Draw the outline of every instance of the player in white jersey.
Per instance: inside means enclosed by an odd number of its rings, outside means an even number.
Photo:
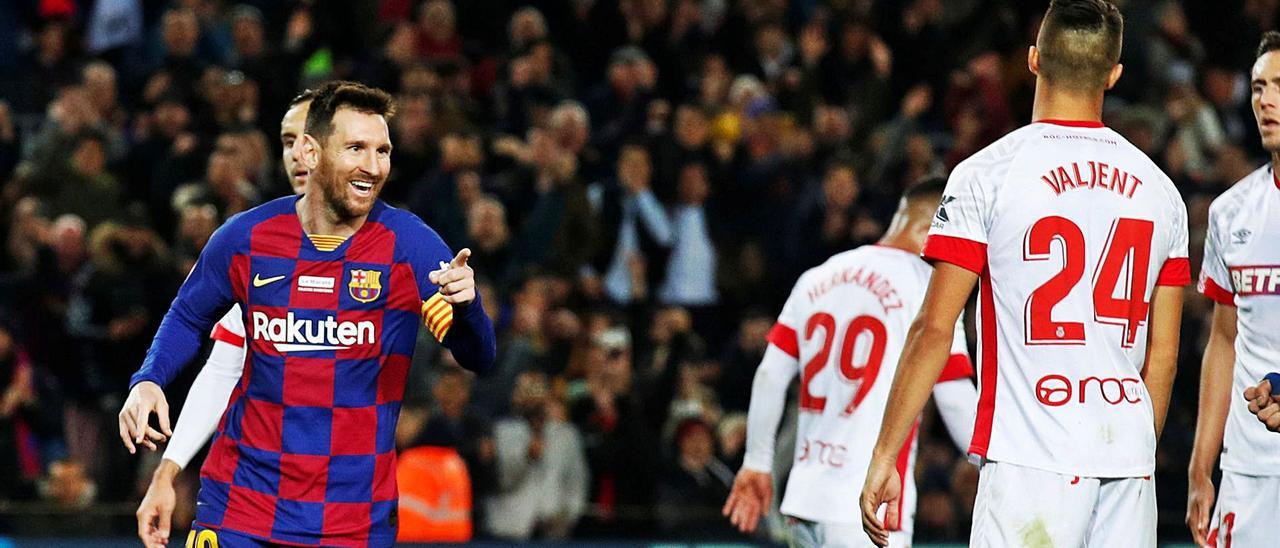
[[[154,474],[146,495],[137,512],[139,537],[146,543],[160,537],[167,539],[171,518],[176,502],[175,485],[176,477],[213,434],[229,400],[230,395],[243,372],[246,350],[243,320],[239,305],[234,305],[215,326],[210,336],[214,342],[209,357],[190,387],[183,411],[175,428],[170,432],[167,406],[162,397],[152,405],[142,392],[132,393],[120,413],[120,434],[127,448],[134,453],[136,443],[156,451],[158,442],[170,441]],[[305,193],[309,173],[306,167],[293,152],[293,142],[304,133],[305,122],[314,93],[307,89],[293,99],[281,122],[282,164],[295,195]],[[128,434],[126,422],[136,416],[147,417],[143,413],[155,405],[161,430],[146,426],[146,434],[134,439]],[[145,418],[139,421],[145,425]]]
[[[970,546],[1155,546],[1156,516],[1153,474],[1156,443],[1163,425],[1176,364],[1183,285],[1190,284],[1185,206],[1169,178],[1137,148],[1100,123],[1104,92],[1118,80],[1122,21],[1118,8],[1103,0],[1053,0],[1027,61],[1037,80],[1033,123],[1010,134],[961,163],[952,174],[923,254],[936,265],[920,314],[910,331],[862,495],[863,528],[882,547],[901,516],[894,510],[902,496],[895,458],[946,359],[955,321],[980,277],[979,405],[970,453],[982,461]],[[886,503],[889,509],[882,520],[876,513]]]
[[[946,182],[941,177],[922,182],[906,192],[888,231],[878,243],[841,253],[801,275],[769,336],[770,344],[755,376],[749,412],[746,456],[723,512],[743,531],[750,532],[771,504],[775,434],[783,413],[788,385],[797,374],[801,376],[797,441],[781,511],[793,521],[793,546],[871,546],[860,525],[856,502],[888,398],[888,391],[911,320],[916,316],[932,268],[919,255]],[[969,443],[977,397],[961,324],[956,325],[955,347],[932,392],[948,430],[962,451]],[[915,428],[895,458],[907,494],[901,501],[904,518],[892,535],[894,547],[910,545],[915,498],[914,478]]]
[[[1280,165],[1280,33],[1268,32],[1262,39],[1252,71],[1252,105],[1264,148],[1272,153],[1272,162],[1248,175],[1216,199],[1211,207],[1198,289],[1215,302],[1210,335],[1202,363],[1200,402],[1195,444],[1190,464],[1187,521],[1197,545],[1220,546],[1261,546],[1275,544],[1270,527],[1280,520],[1280,507],[1275,506],[1275,494],[1280,491],[1280,436],[1273,435],[1249,413],[1248,401],[1238,396],[1270,372],[1280,369],[1280,263],[1280,184],[1274,169]],[[1213,466],[1221,453],[1221,487],[1212,521],[1209,513],[1214,507]]]

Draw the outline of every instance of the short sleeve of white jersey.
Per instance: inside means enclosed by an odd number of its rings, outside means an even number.
[[[767,335],[767,341],[793,358],[799,358],[799,345],[798,332],[800,328],[800,320],[797,316],[800,312],[796,303],[796,290],[792,291],[779,315],[775,324]],[[797,281],[796,287],[800,287],[801,282]]]
[[[990,215],[994,198],[981,181],[982,161],[978,155],[961,163],[950,176],[930,230],[923,253],[927,260],[948,262],[975,272],[981,272],[986,260],[985,247],[988,242],[988,230],[990,226]]]
[[[1174,218],[1170,228],[1169,242],[1170,246],[1156,282],[1157,285],[1176,286],[1185,286],[1191,282],[1190,264],[1188,258],[1188,223],[1186,206],[1180,196],[1174,196]],[[1168,188],[1174,188],[1170,182]]]
[[[1236,290],[1231,282],[1229,271],[1222,255],[1224,225],[1221,221],[1222,209],[1219,202],[1215,201],[1214,207],[1210,207],[1208,227],[1205,239],[1203,259],[1198,284],[1198,291],[1220,304],[1234,306],[1234,295]]]
[[[232,307],[218,322],[215,326],[210,336],[214,340],[220,341],[237,346],[243,346],[245,341],[245,331],[242,314],[238,304]]]

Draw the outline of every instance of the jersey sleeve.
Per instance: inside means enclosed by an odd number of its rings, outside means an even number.
[[[483,374],[491,370],[496,360],[496,337],[491,321],[484,311],[480,295],[477,291],[475,300],[465,306],[452,305],[444,301],[439,288],[430,278],[430,273],[447,266],[454,256],[450,249],[434,230],[415,218],[417,225],[413,234],[408,235],[414,244],[409,258],[415,275],[421,301],[421,313],[423,324],[442,345],[449,349],[457,362],[466,369]]]
[[[201,347],[203,339],[218,318],[225,313],[234,302],[230,270],[239,234],[245,232],[243,224],[233,219],[215,231],[178,293],[164,317],[148,350],[142,366],[130,379],[130,387],[144,381],[154,382],[162,387],[167,386],[194,357]]]
[[[801,320],[797,317],[798,313],[794,289],[792,294],[787,300],[775,323],[767,335],[767,341],[793,359],[799,359],[799,347],[798,332]],[[801,286],[798,281],[797,287]]]
[[[244,342],[242,321],[239,306],[235,306],[219,321],[213,332],[214,345],[208,359],[191,386],[184,406],[163,457],[185,469],[193,457],[213,434],[226,408],[232,391],[242,375],[246,353]],[[232,337],[238,337],[237,343]]]
[[[215,326],[210,336],[214,341],[222,342],[232,346],[241,347],[245,346],[245,332],[242,313],[238,305],[233,305],[231,309],[221,318]]]
[[[1167,252],[1166,259],[1162,265],[1156,281],[1156,285],[1173,286],[1187,286],[1191,281],[1191,273],[1188,255],[1188,221],[1185,203],[1177,196],[1169,238],[1170,246]]]
[[[979,170],[969,162],[963,162],[952,173],[945,188],[942,200],[935,215],[922,255],[931,262],[940,261],[950,263],[979,274],[986,265],[986,251],[993,198],[988,189],[981,184]]]
[[[1208,228],[1206,233],[1203,258],[1198,283],[1198,290],[1203,294],[1219,304],[1234,306],[1235,288],[1231,281],[1229,270],[1221,254],[1224,233],[1214,207],[1210,209]]]

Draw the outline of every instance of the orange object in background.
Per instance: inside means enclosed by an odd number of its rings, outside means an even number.
[[[397,542],[466,542],[472,538],[472,495],[470,479],[465,463],[453,448],[425,446],[404,451],[398,456],[397,479],[399,490],[399,527]]]

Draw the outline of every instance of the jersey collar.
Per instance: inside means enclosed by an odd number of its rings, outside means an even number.
[[[1042,120],[1036,120],[1035,123],[1043,123],[1068,127],[1087,128],[1102,128],[1106,126],[1100,121],[1080,120],[1040,119]]]

